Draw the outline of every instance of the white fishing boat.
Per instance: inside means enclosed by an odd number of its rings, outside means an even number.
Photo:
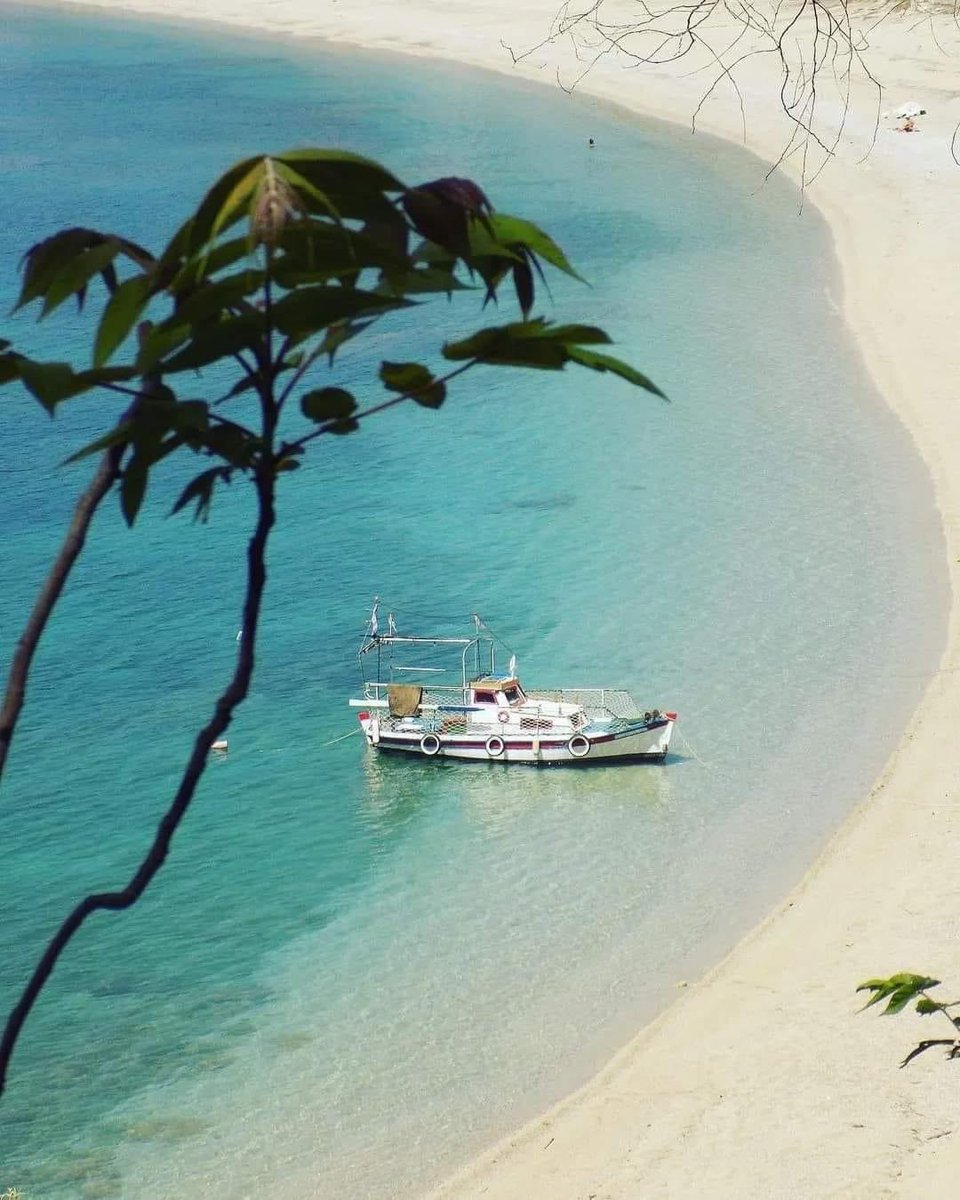
[[[376,751],[406,753],[428,758],[450,758],[539,765],[607,763],[628,760],[665,760],[677,715],[654,708],[642,709],[627,690],[606,688],[527,689],[518,679],[514,655],[506,671],[496,669],[497,637],[475,616],[475,631],[468,637],[401,635],[390,613],[385,634],[379,631],[377,603],[358,653],[363,696],[351,700],[367,742]],[[452,656],[459,660],[453,668],[436,663]],[[371,662],[376,661],[376,679],[367,678]],[[453,670],[459,678],[449,681]]]

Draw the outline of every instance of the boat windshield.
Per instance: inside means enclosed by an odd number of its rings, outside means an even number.
[[[525,695],[519,685],[506,688],[504,694],[508,704],[513,704],[522,701],[526,699]]]

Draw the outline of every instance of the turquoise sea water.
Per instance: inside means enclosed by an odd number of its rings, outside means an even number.
[[[379,157],[410,182],[453,172],[479,178],[499,207],[537,218],[562,244],[593,287],[554,282],[555,314],[600,322],[671,395],[669,406],[584,376],[469,376],[442,413],[396,412],[321,450],[283,493],[257,683],[156,884],[133,912],[94,919],[74,943],[26,1030],[0,1110],[0,1188],[19,1186],[33,1199],[200,1196],[371,1197],[414,1194],[480,1146],[581,1080],[792,882],[880,769],[933,667],[942,636],[946,585],[930,487],[905,434],[872,391],[838,320],[839,284],[825,227],[795,192],[742,152],[543,90],[456,68],[196,31],[0,7],[0,153],[5,189],[0,236],[0,297],[7,312],[22,249],[65,223],[97,224],[158,245],[216,172],[244,153],[306,143],[348,146]],[[126,880],[167,801],[191,739],[232,666],[248,501],[236,488],[205,527],[163,518],[176,480],[159,485],[134,535],[106,511],[44,645],[0,802],[0,1003],[7,1009],[41,947],[75,897]],[[479,612],[513,646],[529,682],[629,685],[643,703],[680,709],[683,735],[666,766],[570,772],[375,760],[349,732],[357,640],[375,592],[410,626]],[[31,404],[7,398],[0,476],[0,659],[5,661],[86,468],[56,465],[113,411],[108,402],[82,399],[51,422]],[[65,356],[82,341],[70,320],[48,329],[17,319],[1,326]],[[390,358],[405,341],[385,329],[374,353]],[[452,327],[480,321],[468,304]]]

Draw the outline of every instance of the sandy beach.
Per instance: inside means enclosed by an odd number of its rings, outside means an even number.
[[[934,1050],[902,1071],[897,1062],[920,1038],[944,1036],[943,1018],[859,1016],[855,987],[865,978],[901,970],[931,972],[960,994],[960,884],[952,839],[960,830],[960,621],[957,600],[960,557],[960,346],[954,326],[960,307],[960,168],[951,156],[951,141],[960,118],[960,30],[947,13],[933,20],[918,9],[883,19],[865,10],[856,38],[873,79],[856,63],[849,84],[822,82],[812,123],[821,143],[837,149],[828,162],[814,139],[800,139],[782,165],[831,225],[844,282],[843,313],[877,387],[907,427],[934,480],[954,598],[941,666],[883,775],[792,894],[703,979],[678,988],[676,1001],[582,1089],[481,1156],[440,1189],[437,1198],[596,1200],[699,1198],[953,1197],[960,1179],[959,1067]],[[545,43],[557,13],[557,0],[470,0],[134,0],[64,5],[129,10],[159,19],[201,20],[460,61],[540,81],[547,87],[574,83],[592,54],[567,34]],[[757,184],[790,143],[794,127],[779,106],[780,58],[769,53],[739,62],[735,86],[723,78],[699,111],[696,128],[744,145],[758,155]],[[709,51],[695,48],[691,56],[657,67],[605,53],[577,85],[581,93],[687,127],[718,72]],[[898,130],[893,111],[910,100],[925,110],[911,133]],[[716,47],[732,44],[737,27],[728,18],[710,34]],[[771,44],[757,32],[734,53]],[[650,54],[653,42],[626,44]],[[532,51],[515,65],[512,52]]]

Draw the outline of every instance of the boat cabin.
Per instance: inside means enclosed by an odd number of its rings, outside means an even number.
[[[489,705],[502,708],[508,708],[523,704],[526,700],[526,696],[516,677],[497,677],[486,676],[469,681],[467,703],[471,705]]]

